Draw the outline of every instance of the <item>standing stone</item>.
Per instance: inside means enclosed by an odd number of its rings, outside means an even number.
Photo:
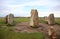
[[[8,24],[13,25],[14,19],[14,15],[13,14],[9,14],[7,17],[7,20]]]
[[[31,12],[30,24],[31,27],[38,27],[39,26],[39,22],[38,13],[36,9],[32,9]]]
[[[50,39],[57,39],[57,35],[56,31],[52,25],[51,27],[49,27],[48,31],[48,35]]]
[[[54,14],[50,14],[48,17],[48,24],[52,25],[55,24]]]
[[[8,22],[8,14],[5,19],[7,20],[5,20],[7,24]]]

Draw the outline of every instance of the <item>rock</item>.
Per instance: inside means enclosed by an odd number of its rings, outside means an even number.
[[[14,19],[14,15],[12,14],[10,14],[6,16],[6,23],[12,25],[13,25]]]
[[[48,24],[53,25],[55,24],[54,14],[50,14],[48,17]]]
[[[32,9],[31,12],[30,24],[31,27],[38,27],[39,26],[39,22],[38,13],[36,9]]]

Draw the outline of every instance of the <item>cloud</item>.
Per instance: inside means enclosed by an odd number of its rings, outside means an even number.
[[[53,7],[53,11],[60,11],[60,5]]]
[[[1,0],[3,1],[0,0],[1,1],[0,4],[1,2],[0,8],[1,6],[0,10],[0,14],[4,13],[3,14],[3,15],[6,14],[12,13],[16,16],[30,16],[30,13],[31,9],[37,9],[39,13],[39,16],[41,13],[41,16],[47,15],[51,13],[48,12],[52,12],[58,11],[59,13],[60,9],[60,1],[58,0]],[[56,14],[58,12],[54,13]]]

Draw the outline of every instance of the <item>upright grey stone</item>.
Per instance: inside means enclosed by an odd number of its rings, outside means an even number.
[[[8,14],[5,18],[5,22],[8,23]]]
[[[36,9],[32,9],[31,12],[30,24],[31,27],[38,27],[39,26],[39,22],[38,13]]]
[[[52,25],[55,24],[54,14],[50,14],[48,17],[48,24]]]
[[[14,19],[14,15],[13,14],[9,14],[7,17],[7,22],[8,24],[13,25]]]

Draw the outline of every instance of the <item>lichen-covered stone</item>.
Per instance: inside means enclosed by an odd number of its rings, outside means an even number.
[[[48,17],[48,24],[53,25],[55,24],[54,14],[50,14]]]
[[[6,16],[6,23],[10,25],[13,25],[14,19],[14,15],[12,14],[10,14]]]
[[[30,24],[30,26],[35,27],[36,27],[40,24],[39,23],[38,13],[36,9],[32,9],[31,12]]]
[[[5,18],[5,22],[8,23],[8,14]]]

